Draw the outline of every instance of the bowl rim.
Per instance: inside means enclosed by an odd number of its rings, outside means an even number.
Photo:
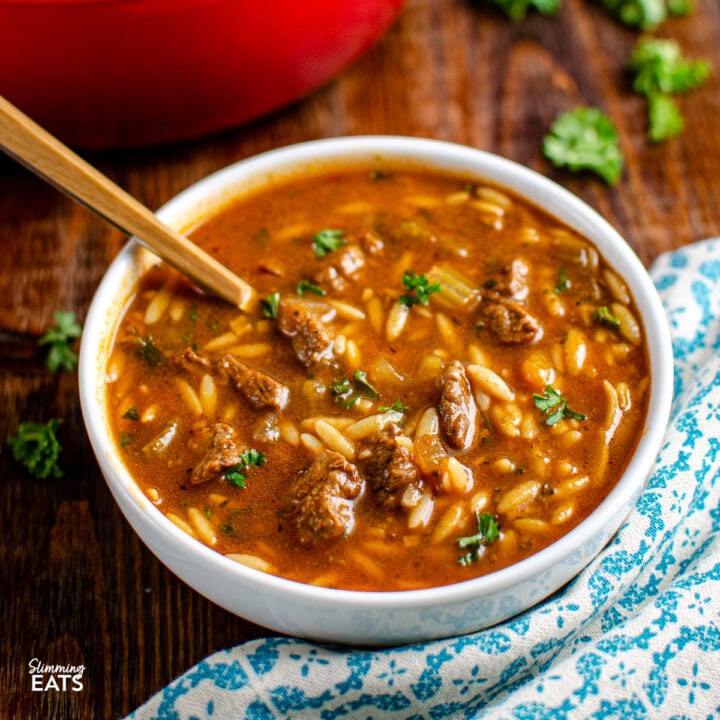
[[[104,377],[101,357],[117,327],[108,321],[116,322],[132,294],[127,286],[122,304],[112,301],[144,251],[136,238],[131,239],[115,258],[101,280],[87,315],[80,352],[79,385],[82,412],[91,444],[99,460],[105,460],[114,476],[105,479],[124,513],[128,503],[175,545],[179,553],[275,593],[289,594],[315,604],[371,609],[415,608],[462,603],[499,592],[540,575],[571,557],[586,542],[612,525],[611,538],[622,524],[648,479],[669,419],[673,384],[673,360],[669,327],[657,290],[633,249],[597,211],[555,181],[517,162],[480,149],[441,140],[393,135],[359,135],[311,140],[262,152],[231,164],[203,178],[167,201],[157,213],[160,218],[181,230],[227,202],[241,189],[254,188],[309,168],[320,171],[326,166],[346,167],[381,158],[396,165],[410,159],[409,166],[473,174],[514,192],[590,239],[631,288],[645,327],[651,371],[650,397],[645,425],[632,459],[610,493],[583,521],[550,545],[510,566],[460,582],[422,589],[395,591],[357,591],[314,586],[253,569],[226,557],[184,533],[147,500],[120,459],[104,415],[103,384],[95,381]],[[248,178],[261,179],[248,186]],[[597,555],[601,547],[584,564]]]

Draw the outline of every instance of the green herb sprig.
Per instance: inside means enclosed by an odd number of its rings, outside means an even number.
[[[261,310],[264,317],[271,319],[275,319],[278,317],[280,297],[279,291],[271,294],[266,298],[261,300]]]
[[[47,368],[54,372],[60,370],[71,372],[77,368],[78,356],[71,346],[72,341],[82,335],[82,327],[77,321],[75,313],[71,311],[56,311],[54,315],[55,325],[37,340],[39,346],[49,346],[46,362]]]
[[[467,566],[478,560],[481,548],[494,542],[500,535],[500,529],[495,519],[492,514],[485,512],[483,513],[476,513],[476,518],[478,531],[476,534],[459,538],[457,542],[461,549],[468,549],[468,552],[458,557],[458,563],[464,566]]]
[[[323,229],[316,233],[312,237],[313,247],[316,257],[320,258],[324,257],[329,253],[337,250],[346,245],[346,241],[344,237],[344,232],[340,229]]]
[[[240,454],[240,462],[225,471],[225,476],[226,480],[237,487],[245,489],[247,477],[246,473],[248,469],[254,467],[258,468],[266,463],[265,454],[254,449],[249,449]]]
[[[585,420],[586,416],[580,413],[574,411],[567,407],[567,399],[558,393],[552,385],[547,385],[542,396],[536,393],[533,396],[535,406],[547,415],[546,424],[552,426],[556,424],[562,419],[566,418],[570,419]]]
[[[354,407],[361,397],[366,397],[370,399],[376,400],[380,398],[380,394],[370,383],[365,372],[361,370],[355,370],[351,379],[344,378],[331,384],[330,388],[331,394],[335,396],[336,402],[341,403],[347,409]]]
[[[430,282],[427,277],[423,274],[418,275],[410,271],[406,271],[403,275],[402,280],[403,284],[409,293],[401,295],[398,300],[399,304],[411,307],[418,304],[427,305],[431,294],[441,292],[442,288],[440,282]]]
[[[58,464],[62,447],[57,438],[56,432],[62,421],[58,419],[53,419],[44,424],[29,422],[21,423],[18,427],[17,434],[8,438],[8,443],[11,447],[15,460],[23,465],[32,477],[39,479],[60,478],[64,475]]]

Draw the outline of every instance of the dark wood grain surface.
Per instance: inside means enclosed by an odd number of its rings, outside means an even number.
[[[551,19],[534,14],[514,25],[493,9],[467,0],[409,0],[399,20],[375,47],[335,79],[305,99],[242,128],[181,144],[133,151],[94,153],[85,157],[152,209],[213,170],[258,152],[297,141],[350,134],[389,133],[448,139],[498,153],[551,176],[592,205],[622,232],[647,266],[661,252],[720,233],[720,4],[715,0],[697,0],[693,17],[668,20],[656,34],[677,39],[688,56],[708,58],[715,72],[703,88],[679,99],[687,127],[681,136],[658,146],[646,143],[646,103],[632,92],[622,68],[639,34],[614,23],[593,1],[563,0],[562,13]],[[92,454],[82,423],[75,374],[47,372],[35,341],[51,324],[56,309],[72,309],[83,320],[99,278],[125,241],[124,236],[5,157],[0,157],[0,434],[0,548],[0,718],[112,718],[127,714],[175,677],[208,654],[269,633],[214,606],[174,577],[146,550],[115,506]],[[627,166],[621,181],[612,189],[591,175],[576,176],[551,168],[541,155],[541,140],[555,115],[580,103],[605,108],[618,128]],[[65,477],[51,481],[31,480],[13,460],[5,441],[21,420],[43,421],[59,416]],[[28,663],[35,657],[47,663],[86,665],[83,691],[32,691]]]

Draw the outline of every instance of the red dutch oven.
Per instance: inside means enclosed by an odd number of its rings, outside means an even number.
[[[183,139],[234,126],[275,109],[318,87],[359,56],[389,27],[405,0],[92,0],[0,0],[0,93],[65,142],[85,148],[128,147]]]

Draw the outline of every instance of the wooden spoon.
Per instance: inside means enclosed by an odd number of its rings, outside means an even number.
[[[184,236],[161,221],[157,216],[25,115],[0,95],[0,148],[58,188],[76,199],[126,233],[135,236],[149,249],[192,280],[226,300],[241,308],[246,308],[255,294],[252,287]]]

